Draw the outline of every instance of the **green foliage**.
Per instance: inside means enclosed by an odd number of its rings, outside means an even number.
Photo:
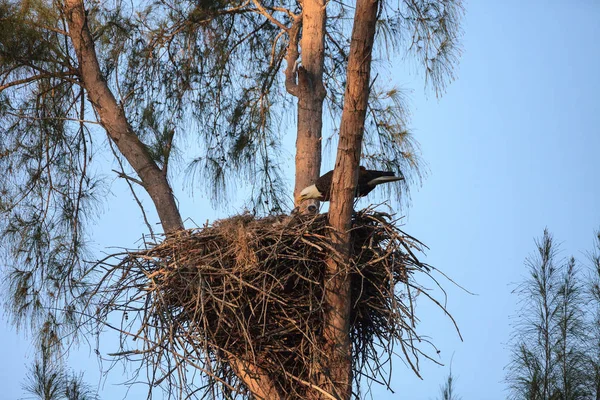
[[[109,51],[120,55],[114,70],[114,78],[120,87],[118,92],[134,130],[153,151],[159,164],[165,162],[159,155],[186,136],[198,142],[198,148],[188,167],[192,179],[202,182],[202,189],[209,188],[215,203],[225,200],[227,177],[235,175],[238,181],[256,182],[255,186],[265,190],[273,188],[271,181],[281,181],[278,159],[281,136],[273,131],[273,122],[277,114],[272,97],[281,97],[283,86],[278,74],[285,50],[283,41],[273,42],[279,31],[265,21],[262,16],[242,7],[243,2],[229,2],[227,7],[218,2],[179,2],[175,5],[156,1],[134,20],[128,22],[136,26],[119,44],[120,48]],[[266,200],[281,207],[282,192],[280,185]],[[263,206],[264,202],[254,199],[254,205]],[[257,181],[260,171],[266,171],[265,176]]]
[[[450,366],[450,370],[447,378],[443,385],[440,386],[440,395],[439,400],[460,400],[462,398],[455,393],[456,378],[452,373],[452,369]]]
[[[423,0],[417,1],[383,2],[378,21],[377,40],[374,52],[382,54],[384,61],[397,54],[404,56],[404,61],[415,60],[425,76],[426,84],[431,87],[438,96],[443,93],[448,82],[454,80],[454,70],[461,52],[460,44],[461,30],[460,21],[464,12],[461,0]],[[406,205],[410,199],[410,187],[421,182],[426,173],[417,143],[410,130],[410,113],[404,93],[393,85],[379,83],[376,75],[371,88],[363,144],[362,155],[367,167],[401,171],[406,178],[401,185],[395,185],[397,197]],[[351,10],[341,3],[329,3],[326,45],[325,76],[328,93],[326,104],[333,120],[340,120],[346,83],[345,71],[350,39]],[[337,136],[335,132],[327,137],[328,148],[335,149]],[[374,59],[375,73],[379,63],[379,59]]]
[[[83,373],[79,374],[66,370],[64,366],[57,361],[52,359],[48,351],[42,346],[40,353],[40,358],[30,366],[23,385],[23,389],[28,393],[34,396],[35,399],[44,400],[97,400],[98,398],[95,389],[83,381]]]
[[[0,4],[0,43],[0,70],[3,75],[15,67],[20,67],[24,64],[28,65],[31,70],[37,71],[47,65],[59,60],[63,62],[65,55],[60,47],[56,46],[52,36],[37,27],[47,24],[51,26],[57,23],[59,14],[42,1],[30,1],[19,4],[3,0]],[[21,71],[14,71],[14,76],[18,76]]]
[[[420,153],[419,145],[408,128],[409,124],[408,118],[409,112],[406,106],[406,100],[401,91],[395,88],[384,91],[375,86],[371,91],[368,113],[370,117],[365,127],[365,136],[363,142],[363,157],[365,166],[374,168],[383,166],[383,170],[392,170],[401,171],[405,178],[400,185],[394,185],[393,187],[401,190],[396,194],[406,205],[410,200],[410,187],[420,183],[425,173]],[[385,189],[390,190],[391,185]]]
[[[592,398],[596,399],[600,399],[600,231],[597,230],[595,238],[592,252],[589,253],[590,269],[588,290],[586,292],[586,298],[587,304],[586,311],[588,323],[587,327],[588,331],[588,338],[585,349],[586,357],[586,364],[588,373],[587,378]]]
[[[173,151],[191,139],[198,142],[187,168],[189,178],[203,189],[208,189],[216,205],[224,201],[231,183],[249,182],[253,194],[251,203],[257,211],[274,211],[286,209],[286,185],[281,173],[281,124],[292,99],[284,95],[281,71],[287,43],[280,30],[244,1],[187,1],[179,2],[153,1],[140,8],[133,4],[118,1],[111,3],[90,3],[88,10],[89,25],[93,32],[99,59],[104,75],[122,106],[134,131],[147,146],[156,162],[165,169]],[[72,119],[85,119],[85,114],[77,111],[77,69],[61,17],[59,3],[43,1],[11,2],[2,0],[3,32],[0,39],[4,69],[0,74],[4,81],[18,81],[19,77],[35,78],[32,85],[18,86],[3,98],[3,108],[16,115],[23,115],[23,106],[38,107],[23,100],[41,94],[36,84],[47,74],[52,75],[52,88],[59,88],[71,98],[59,100],[67,110],[48,110],[41,119],[64,118],[67,111]],[[418,58],[425,68],[426,78],[438,93],[450,77],[458,55],[459,21],[462,11],[461,1],[437,1],[401,2],[397,8],[384,3],[380,18],[381,45],[385,48],[404,49]],[[408,114],[400,93],[394,88],[373,90],[364,150],[369,166],[401,170],[407,179],[402,191],[408,191],[409,183],[419,182],[423,173],[418,148],[408,129]],[[325,81],[328,92],[326,105],[335,118],[341,110],[345,85],[345,69],[351,24],[351,9],[342,3],[333,2],[328,5]],[[301,12],[296,2],[262,1],[263,5],[285,24],[290,24],[290,15],[282,10],[287,9],[294,13]]]
[[[594,274],[586,279],[581,272],[579,265],[573,256],[566,260],[557,260],[558,248],[549,232],[545,229],[543,239],[536,241],[537,253],[526,260],[529,276],[514,292],[518,294],[522,307],[514,327],[513,337],[511,341],[512,353],[511,361],[507,368],[507,383],[509,384],[510,398],[536,400],[567,399],[577,400],[597,398],[598,390],[598,370],[600,321],[597,316],[600,309],[600,298],[594,296],[598,278]],[[589,257],[593,261],[598,259],[594,253]]]
[[[116,1],[86,3],[87,16],[102,74],[127,119],[133,133],[140,138],[159,167],[166,172],[174,162],[184,166],[190,187],[198,187],[210,193],[215,203],[226,203],[230,185],[251,187],[250,206],[257,212],[288,210],[289,189],[282,175],[282,150],[286,121],[293,116],[293,98],[284,92],[283,68],[288,37],[246,1],[170,1],[128,2]],[[38,341],[57,346],[66,333],[79,332],[84,315],[94,312],[87,309],[88,281],[95,279],[84,259],[86,252],[85,223],[93,216],[106,192],[103,179],[93,173],[95,157],[105,144],[95,111],[81,83],[80,69],[68,32],[62,2],[50,0],[0,0],[0,172],[0,236],[10,298],[6,302],[16,325],[39,333]],[[423,64],[426,79],[438,93],[451,76],[458,52],[460,0],[401,1],[397,10],[386,4],[381,9],[380,44],[392,50],[402,49]],[[401,170],[407,179],[403,193],[423,175],[418,148],[408,129],[408,114],[402,95],[397,89],[373,86],[363,151],[367,166]],[[340,2],[329,2],[328,9],[325,68],[326,106],[332,116],[339,116],[343,99],[352,7]],[[291,25],[291,13],[300,13],[297,2],[268,0],[260,2],[284,24]]]
[[[80,261],[85,252],[83,228],[88,213],[92,211],[99,187],[97,182],[88,172],[91,139],[87,127],[77,121],[83,118],[85,107],[83,92],[74,81],[75,69],[70,63],[69,51],[59,30],[64,28],[51,4],[31,1],[17,6],[6,1],[0,4],[1,25],[0,42],[0,75],[5,85],[0,95],[0,170],[4,172],[0,184],[0,233],[7,256],[11,259],[8,286],[10,298],[7,303],[17,325],[36,328],[49,321],[55,322],[55,330],[69,330],[73,328],[72,313],[81,308],[78,298],[84,294],[86,267]],[[47,309],[63,310],[47,320]]]
[[[441,94],[445,89],[447,83],[455,78],[454,69],[460,55],[460,37],[462,33],[460,26],[460,18],[464,12],[461,1],[453,0],[436,1],[432,0],[417,0],[404,2],[403,7],[397,10],[397,25],[395,29],[403,30],[410,33],[410,39],[406,38],[406,42],[409,43],[408,50],[425,69],[426,81],[432,85],[437,95]]]
[[[559,302],[557,311],[558,329],[558,335],[554,350],[556,354],[556,360],[559,373],[559,380],[556,385],[561,399],[584,399],[588,392],[586,373],[585,351],[586,331],[584,309],[584,289],[578,265],[572,256],[565,264],[561,281],[558,290],[558,298]]]

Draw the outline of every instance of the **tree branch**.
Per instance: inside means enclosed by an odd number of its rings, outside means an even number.
[[[288,31],[289,41],[285,58],[287,66],[286,65],[285,76],[286,76],[285,85],[287,92],[294,96],[298,96],[296,78],[297,66],[296,64],[299,57],[298,44],[299,46],[299,35],[302,24],[302,15],[294,16],[294,20],[292,25]]]
[[[82,0],[65,0],[64,9],[69,28],[69,32],[79,64],[79,71],[90,101],[98,114],[101,123],[111,139],[139,176],[146,190],[153,201],[165,232],[170,233],[183,229],[183,223],[176,204],[175,199],[166,177],[153,160],[146,147],[132,130],[122,109],[117,102],[101,72],[93,40],[87,24],[87,18]]]
[[[32,82],[46,78],[57,77],[63,77],[72,76],[76,75],[70,72],[68,73],[44,73],[13,81],[0,85],[0,92],[8,88]]]
[[[249,362],[240,360],[230,355],[230,364],[236,374],[244,383],[256,399],[263,400],[273,400],[284,399],[278,391],[270,377],[263,372],[259,367]]]
[[[252,0],[253,4],[257,7],[259,13],[264,16],[270,21],[281,29],[285,31],[289,30],[288,29],[284,24],[277,19],[265,9],[265,7],[257,0]]]
[[[128,181],[130,181],[135,183],[143,187],[145,187],[144,186],[143,182],[139,180],[129,176],[123,172],[112,169],[114,170],[111,170],[117,174],[119,178],[122,178]]]

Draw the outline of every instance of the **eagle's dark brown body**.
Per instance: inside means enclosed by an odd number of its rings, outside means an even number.
[[[383,183],[396,181],[404,179],[402,176],[395,176],[394,172],[388,171],[367,170],[367,169],[361,166],[360,168],[356,193],[356,197],[361,197],[365,196],[373,190],[378,185]],[[329,201],[331,196],[331,188],[333,173],[333,169],[317,179],[314,185],[312,185],[304,189],[301,193],[298,200],[301,201],[307,199],[316,199],[322,201]]]

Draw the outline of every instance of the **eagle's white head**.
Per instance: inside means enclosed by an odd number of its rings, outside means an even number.
[[[322,195],[316,187],[317,186],[313,184],[313,185],[307,187],[302,190],[300,194],[296,199],[296,203],[298,203],[304,200],[311,199],[321,199]]]

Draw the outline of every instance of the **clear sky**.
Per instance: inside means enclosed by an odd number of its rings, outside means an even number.
[[[440,361],[448,365],[453,353],[453,373],[458,376],[457,390],[464,400],[497,400],[506,398],[503,369],[510,359],[507,344],[511,330],[510,322],[516,311],[516,299],[510,290],[525,276],[524,259],[533,249],[533,240],[548,226],[562,246],[564,256],[573,255],[584,261],[582,252],[591,248],[594,231],[600,228],[600,104],[597,97],[600,92],[600,4],[595,0],[506,1],[502,2],[475,0],[466,4],[464,52],[455,81],[440,100],[424,92],[421,77],[407,73],[404,69],[389,69],[399,86],[411,89],[412,127],[431,172],[422,187],[415,191],[404,229],[431,247],[425,261],[440,269],[476,295],[471,295],[442,280],[448,293],[448,308],[457,321],[465,340],[461,343],[449,320],[422,300],[417,309],[421,332],[427,334],[441,350]],[[141,218],[121,183],[115,180],[101,217],[91,228],[96,251],[103,251],[110,246],[134,247],[143,228]],[[4,324],[0,329],[1,349],[0,374],[3,390],[0,398],[13,399],[24,397],[21,386],[26,366],[33,360],[33,348],[25,337]],[[398,359],[393,372],[395,394],[374,388],[374,398],[427,400],[435,398],[449,369],[422,360],[423,381],[419,379]],[[71,358],[70,367],[85,371],[88,383],[101,384],[101,399],[136,398],[144,392],[135,390],[127,396],[126,387],[115,385],[123,380],[122,368],[117,367],[101,383],[97,359],[84,344]],[[175,183],[183,214],[192,218],[197,224],[223,217],[235,210],[235,204],[228,212],[213,210],[202,196],[188,197]],[[104,353],[114,351],[107,342]]]

